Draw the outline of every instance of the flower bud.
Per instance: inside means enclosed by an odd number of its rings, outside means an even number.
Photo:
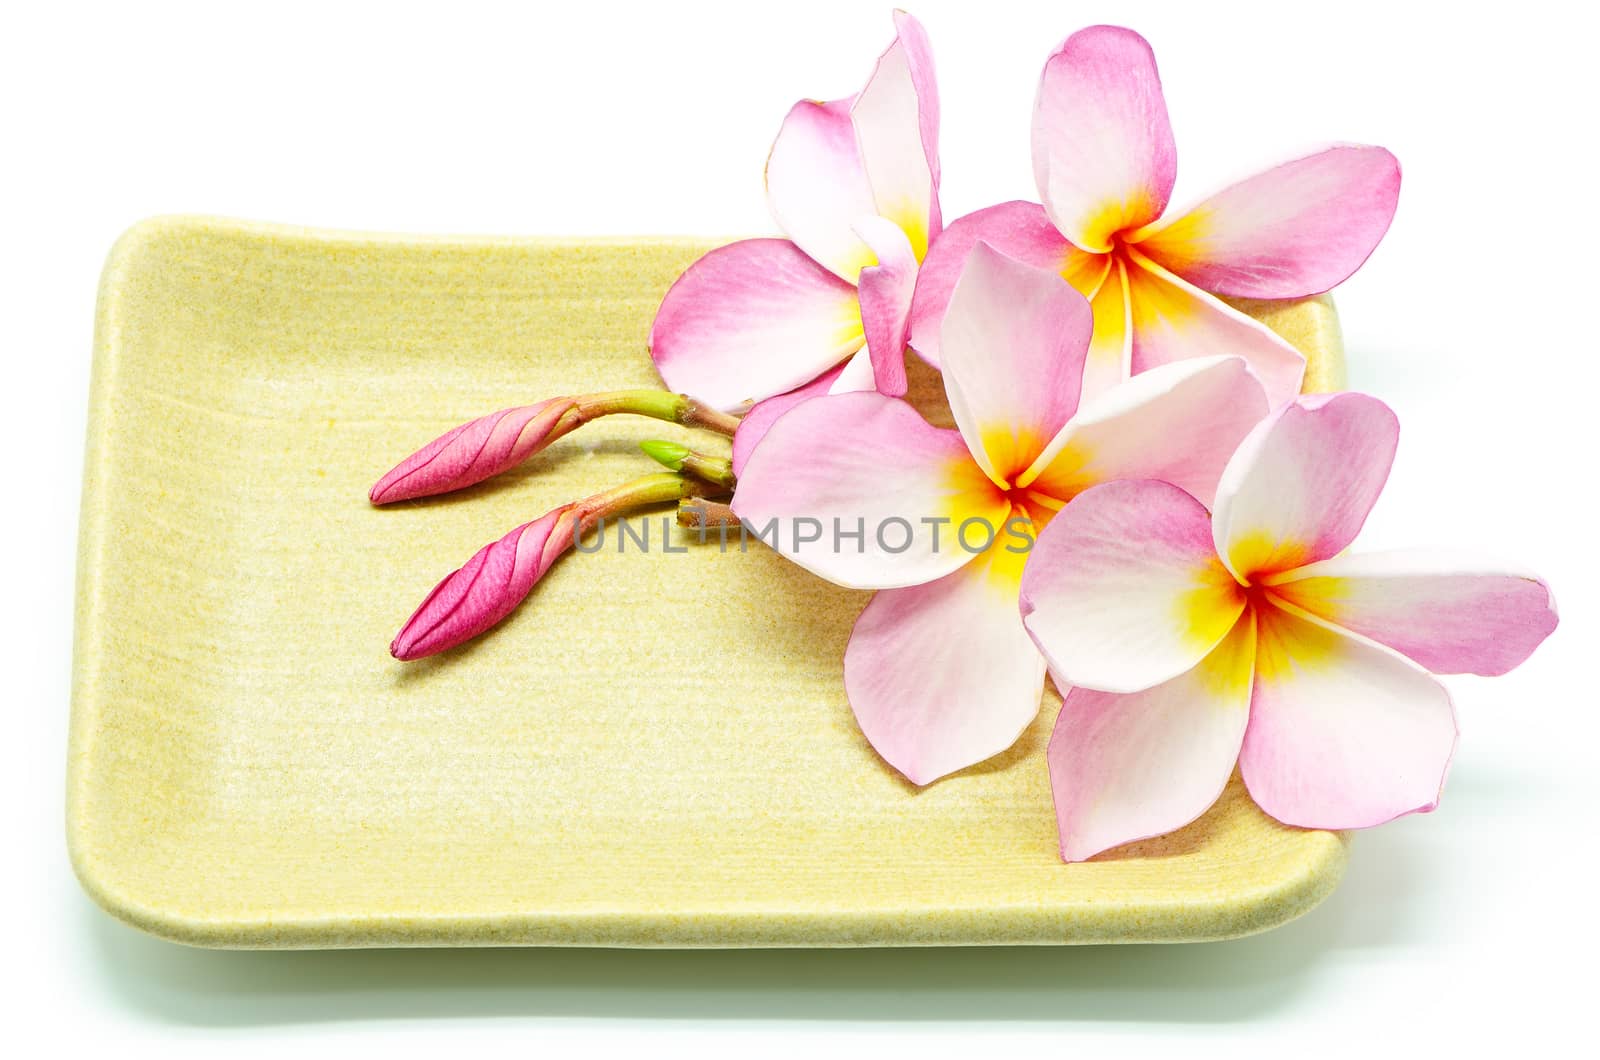
[[[391,654],[405,662],[448,650],[494,626],[514,610],[561,555],[605,519],[634,510],[703,495],[720,487],[680,474],[661,472],[641,477],[614,488],[562,506],[529,523],[523,524],[479,551],[460,568],[440,582],[408,620],[390,645]]]
[[[553,564],[574,542],[579,529],[580,505],[570,503],[516,529],[478,551],[466,564],[439,583],[405,624],[391,644],[391,654],[399,660],[414,660],[447,650],[473,638],[501,621],[516,608]]]
[[[385,474],[369,492],[371,503],[379,505],[457,490],[481,482],[518,464],[580,425],[584,421],[575,411],[575,399],[562,397],[532,405],[502,410],[465,423],[431,442]]]
[[[683,469],[685,459],[690,456],[692,451],[687,446],[674,442],[662,440],[647,440],[640,443],[641,450],[654,460],[671,470],[678,471]]]

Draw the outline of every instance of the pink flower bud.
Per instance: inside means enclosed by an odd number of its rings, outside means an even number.
[[[465,642],[497,624],[519,605],[549,568],[575,541],[581,514],[578,504],[568,504],[517,528],[477,552],[461,568],[442,580],[405,624],[390,646],[391,653],[399,660],[413,660],[441,652]]]
[[[414,453],[382,477],[368,494],[372,503],[379,505],[457,490],[482,481],[511,468],[578,426],[583,421],[574,411],[574,399],[562,397],[527,406],[502,410],[460,425]]]

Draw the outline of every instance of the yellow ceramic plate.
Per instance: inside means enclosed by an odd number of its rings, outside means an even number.
[[[649,470],[636,441],[684,433],[659,424],[611,419],[562,441],[522,470],[454,497],[375,511],[365,491],[395,461],[460,420],[549,395],[655,384],[643,341],[661,293],[709,243],[687,240],[437,239],[363,236],[200,219],[165,219],[139,225],[114,248],[101,287],[82,525],[68,820],[71,854],[84,887],[113,915],[172,940],[227,947],[500,944],[663,946],[820,946],[1201,940],[1261,931],[1306,911],[1334,887],[1346,858],[1342,836],[1280,827],[1255,809],[1236,782],[1208,815],[1184,831],[1075,867],[1059,863],[1043,752],[1057,698],[1010,753],[918,792],[877,759],[856,728],[842,692],[840,654],[866,595],[826,585],[754,544],[746,554],[696,546],[683,553],[639,552],[568,556],[506,624],[469,647],[418,664],[399,665],[385,651],[393,633],[435,582],[485,543],[548,508]],[[1318,385],[1335,382],[1341,363],[1330,304],[1247,306],[1309,353]]]

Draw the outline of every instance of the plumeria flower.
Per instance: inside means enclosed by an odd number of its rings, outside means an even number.
[[[923,26],[905,12],[894,13],[897,35],[858,96],[826,102],[800,101],[788,112],[766,165],[767,197],[776,221],[788,238],[747,239],[712,251],[691,265],[668,292],[653,324],[648,345],[666,383],[724,410],[739,409],[828,377],[823,388],[838,391],[873,389],[896,395],[905,391],[904,353],[917,267],[939,230],[938,102],[931,51]]]
[[[1005,750],[1038,714],[1046,665],[1021,624],[1017,591],[1034,533],[1076,494],[1106,480],[1160,476],[1208,499],[1231,452],[1268,410],[1265,392],[1241,358],[1192,359],[1146,373],[1084,403],[1079,392],[1093,324],[1089,303],[1058,276],[1015,261],[980,243],[957,283],[943,327],[944,385],[958,430],[933,428],[905,401],[872,392],[821,396],[801,403],[775,422],[740,474],[731,507],[746,527],[806,568],[842,586],[879,589],[855,625],[843,662],[846,693],[864,734],[885,759],[915,784],[925,784]]]
[[[1282,300],[1321,293],[1343,281],[1365,261],[1390,225],[1399,191],[1400,169],[1394,157],[1381,147],[1339,145],[1293,160],[1235,184],[1173,219],[1164,216],[1177,172],[1175,146],[1153,54],[1146,40],[1128,29],[1099,25],[1072,35],[1047,61],[1039,86],[1032,130],[1034,171],[1043,206],[1018,200],[978,211],[951,224],[921,269],[913,314],[911,345],[934,365],[939,364],[938,324],[967,249],[981,239],[1013,257],[1057,271],[1093,302],[1096,330],[1085,375],[1085,394],[1093,394],[1126,377],[1177,360],[1227,353],[1245,356],[1277,406],[1299,393],[1304,359],[1271,330],[1220,301],[1219,295]]]
[[[1134,840],[1173,831],[1201,815],[1219,796],[1236,763],[1256,804],[1286,825],[1333,829],[1363,828],[1435,807],[1458,734],[1451,699],[1433,673],[1502,674],[1522,662],[1558,623],[1554,601],[1542,580],[1501,566],[1427,551],[1345,555],[1388,477],[1398,437],[1397,419],[1384,403],[1359,393],[1299,398],[1257,426],[1225,467],[1210,516],[1203,500],[1167,481],[1123,481],[1082,492],[1041,534],[1022,581],[1022,613],[1059,684],[1070,685],[1047,753],[1065,859],[1072,862]]]

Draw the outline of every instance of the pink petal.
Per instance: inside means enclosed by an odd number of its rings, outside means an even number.
[[[877,391],[890,396],[903,396],[907,387],[905,356],[911,307],[918,269],[917,260],[904,232],[895,224],[881,217],[860,218],[856,229],[874,250],[878,264],[864,268],[859,279],[860,310]]]
[[[841,363],[864,343],[856,289],[824,270],[788,240],[752,238],[713,250],[691,265],[667,292],[653,324],[648,343],[658,371],[669,387],[720,409],[733,409],[794,389]]]
[[[1434,678],[1402,656],[1376,644],[1348,636],[1314,620],[1297,617],[1269,604],[1257,610],[1257,671],[1250,718],[1239,762],[1248,791],[1263,810],[1285,824],[1322,829],[1364,828],[1435,807],[1456,742],[1456,722],[1448,693]]]
[[[973,249],[954,291],[942,326],[941,353],[945,387],[956,423],[977,461],[996,482],[1004,485],[1027,468],[1074,413],[1094,319],[1088,302],[1056,274],[1015,261],[982,242]]]
[[[857,621],[844,657],[845,690],[864,734],[887,763],[921,786],[990,757],[1011,746],[1037,714],[1043,689],[1044,663],[1022,627],[1017,610],[1015,558],[988,555],[930,584],[878,592]]]
[[[760,402],[741,418],[733,440],[731,460],[735,476],[741,475],[748,457],[776,420],[801,402],[813,397],[875,389],[874,370],[867,350],[862,349],[843,364],[830,370],[811,382],[790,392]]]
[[[828,389],[828,394],[840,394],[876,390],[876,375],[869,349],[863,348],[846,361]]]
[[[939,333],[952,292],[972,249],[981,241],[1012,259],[1062,274],[1087,297],[1093,293],[1103,269],[1104,256],[1077,250],[1060,235],[1039,204],[1014,200],[969,214],[950,224],[929,251],[918,274],[911,321],[911,345],[921,356],[936,367],[940,364]]]
[[[1300,398],[1259,423],[1231,459],[1218,486],[1213,527],[1217,550],[1231,570],[1246,582],[1336,555],[1353,541],[1382,490],[1395,454],[1399,427],[1394,414],[1385,404],[1365,394],[1349,392]]]
[[[1294,347],[1270,329],[1166,271],[1130,247],[1125,256],[1132,331],[1131,367],[1133,374],[1186,358],[1226,355],[1243,356],[1264,385],[1274,407],[1299,395],[1306,360]]]
[[[801,387],[757,403],[742,417],[733,439],[731,460],[735,476],[741,476],[749,456],[777,419],[802,402],[811,398],[826,395],[845,369],[841,364]]]
[[[1433,549],[1335,557],[1266,579],[1273,595],[1334,625],[1387,645],[1434,673],[1473,673],[1494,677],[1517,667],[1553,631],[1559,621],[1554,600],[1546,583],[1531,574],[1512,571],[1501,565],[1448,555]]]
[[[1393,219],[1401,182],[1400,165],[1391,153],[1380,147],[1340,145],[1278,166],[1229,187],[1173,221],[1159,224],[1137,239],[1140,251],[1198,288],[1218,294],[1269,299],[1302,297],[1327,291],[1353,274],[1375,249]]]
[[[1003,526],[1011,507],[974,464],[957,432],[930,427],[906,402],[869,392],[825,396],[802,402],[776,421],[745,463],[731,506],[744,524],[798,564],[831,581],[853,588],[883,588],[919,584],[942,577],[968,562],[974,554],[961,547],[955,536],[964,521],[978,518],[994,528]]]
[[[1146,691],[1124,695],[1074,688],[1065,696],[1047,752],[1063,861],[1076,862],[1129,842],[1171,832],[1197,819],[1215,802],[1225,786],[1237,760],[1248,720],[1254,647],[1254,624],[1246,617],[1222,643],[1191,670]]]
[[[1122,383],[1082,407],[1016,484],[1066,501],[1095,484],[1121,479],[1160,479],[1182,488],[1206,505],[1212,502],[1219,478],[1237,446],[1269,412],[1265,391],[1240,357],[1222,357],[1183,361],[1155,368]]]
[[[533,405],[502,410],[458,426],[417,451],[387,473],[370,489],[370,502],[379,505],[461,489],[487,479],[517,465],[578,426],[580,420],[567,414],[575,407],[570,398],[557,398]]]
[[[876,205],[860,154],[850,114],[852,99],[827,102],[801,101],[790,110],[771,149],[765,173],[769,207],[780,228],[802,251],[842,279],[854,285],[861,268],[873,261],[871,251],[852,229],[856,219],[876,212]]]
[[[1168,202],[1176,174],[1176,150],[1153,54],[1147,42],[1132,30],[1098,25],[1072,35],[1046,63],[1036,99],[1032,132],[1034,173],[1046,210],[1060,232],[1077,247],[1094,252],[1110,251],[1114,234],[1139,228],[1160,217]]]
[[[478,552],[459,569],[440,582],[404,625],[392,643],[390,651],[398,660],[413,660],[445,651],[481,634],[511,613],[559,556],[572,546],[578,521],[574,505],[566,505],[513,530]]]
[[[1208,514],[1201,502],[1169,483],[1145,480],[1116,482],[1088,489],[1060,511],[1038,535],[1021,582],[1021,606],[1024,623],[1057,675],[1072,685],[1124,694],[1152,688],[1192,669],[1225,638],[1245,608],[1244,594],[1219,561],[1212,546]]]
[[[922,25],[906,12],[894,12],[897,38],[879,59],[867,84],[855,99],[850,111],[860,156],[878,213],[905,231],[917,261],[925,255],[932,239],[940,232],[938,136],[939,105],[931,47]]]

